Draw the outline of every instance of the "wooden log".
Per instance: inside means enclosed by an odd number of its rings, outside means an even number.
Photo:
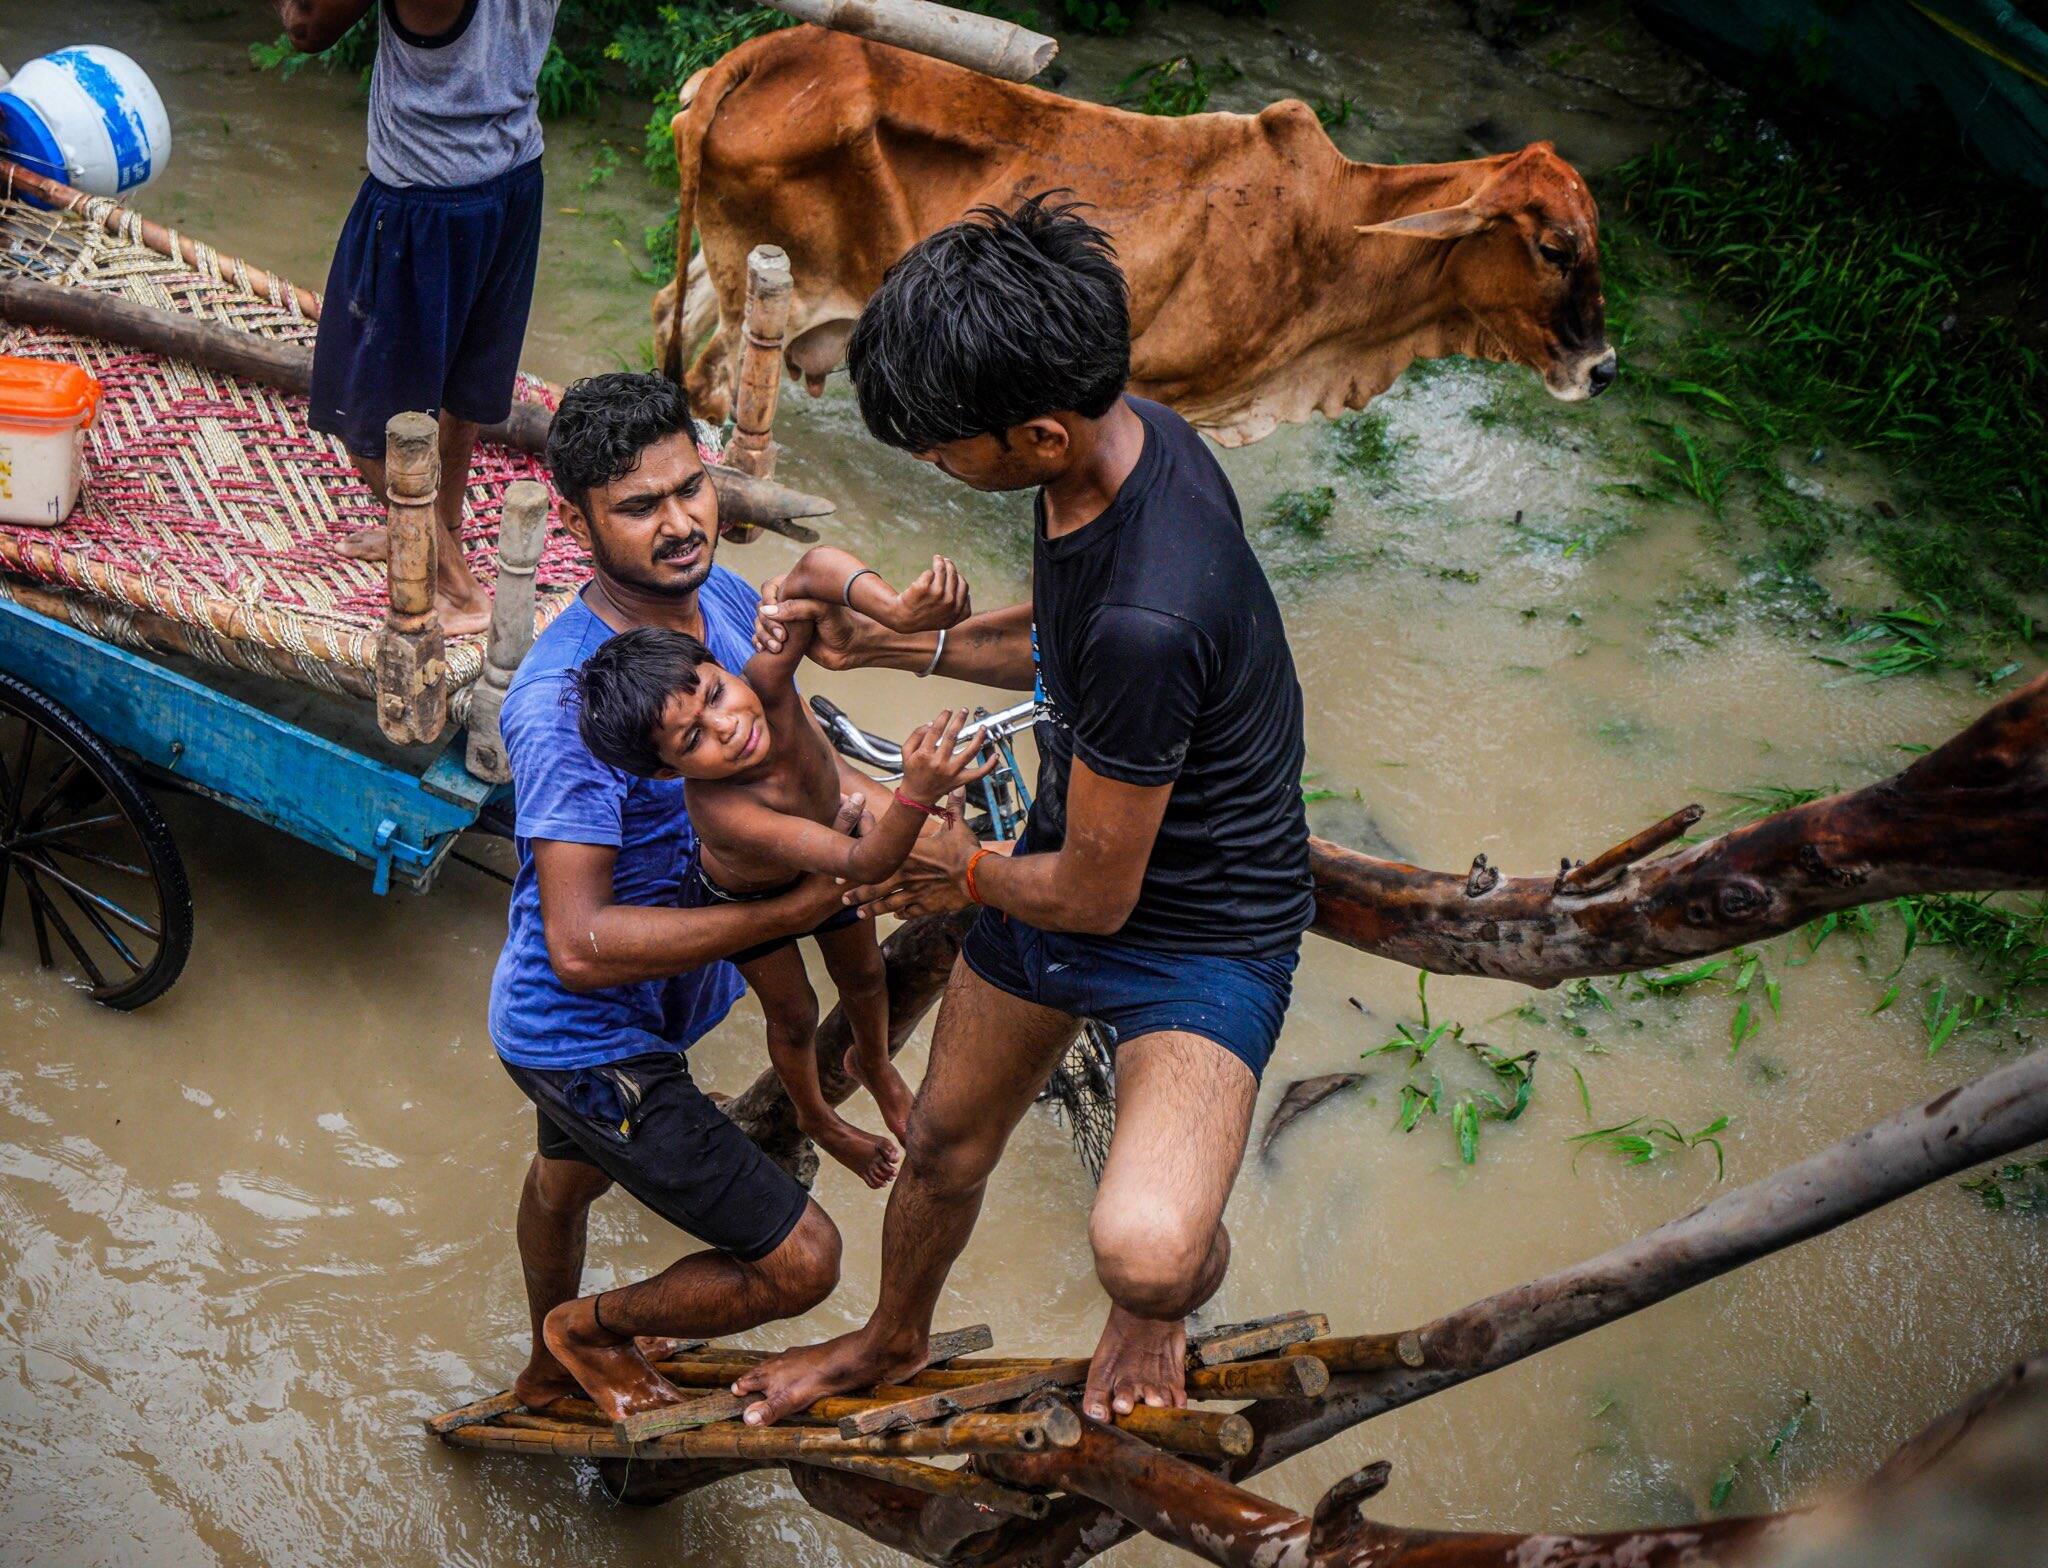
[[[1058,40],[994,17],[959,10],[927,0],[763,0],[768,5],[802,21],[921,53],[1008,81],[1027,82],[1045,69],[1058,53]]]
[[[1240,1324],[1222,1325],[1189,1338],[1188,1357],[1194,1365],[1210,1366],[1272,1355],[1290,1346],[1329,1334],[1329,1318],[1321,1313],[1293,1312]]]
[[[826,1516],[840,1520],[871,1539],[924,1563],[943,1564],[972,1545],[993,1537],[987,1512],[881,1480],[797,1462],[787,1465],[787,1473],[806,1503]],[[660,1486],[665,1472],[679,1467],[651,1465],[641,1460],[633,1466],[638,1476]],[[1029,1531],[1042,1525],[1013,1522],[1007,1528]]]
[[[729,1420],[741,1414],[753,1398],[722,1391],[701,1398],[639,1412],[617,1424],[617,1434],[624,1440],[635,1443],[688,1427]],[[991,1330],[985,1323],[930,1335],[923,1364],[927,1368],[972,1352],[989,1348],[993,1342]]]
[[[389,608],[378,645],[374,675],[378,728],[396,745],[428,744],[440,737],[448,718],[447,669],[444,640],[435,605],[436,561],[440,530],[434,508],[439,480],[437,420],[426,413],[411,412],[394,415],[387,425],[386,474],[389,543],[387,565]]]
[[[520,480],[506,487],[498,544],[498,571],[483,673],[472,690],[467,727],[466,766],[473,775],[493,783],[509,783],[511,774],[498,721],[511,679],[535,639],[535,593],[537,568],[544,544],[550,512],[549,491],[536,481]]]
[[[207,370],[235,375],[303,397],[310,391],[312,350],[306,345],[259,337],[222,324],[145,306],[106,291],[52,284],[25,278],[0,278],[0,318],[94,338],[193,363]],[[707,468],[717,493],[722,521],[772,529],[806,542],[816,542],[817,533],[790,520],[834,512],[834,503],[718,463]],[[506,421],[483,428],[482,437],[544,458],[553,412],[539,403],[519,401]]]
[[[1438,973],[1483,974],[1544,988],[1581,976],[1623,973],[1681,962],[1791,930],[1825,913],[1908,894],[2048,888],[2048,674],[1999,702],[1949,742],[1888,779],[1794,808],[1621,871],[1594,891],[1557,890],[1557,877],[1474,876],[1419,868],[1311,839],[1320,934],[1370,953]]]
[[[788,256],[779,246],[756,246],[749,254],[739,362],[735,377],[734,432],[725,456],[734,468],[763,479],[772,475],[779,452],[771,434],[782,380],[784,344],[792,297],[792,277]]]
[[[1086,1380],[1089,1360],[1078,1358],[1042,1368],[1019,1371],[929,1392],[913,1389],[876,1391],[884,1400],[897,1391],[906,1397],[845,1416],[839,1423],[839,1432],[848,1437],[898,1430],[972,1410],[1015,1402],[1053,1388],[1073,1386]]]
[[[1580,865],[1562,867],[1555,886],[1557,892],[1588,893],[1606,885],[1625,868],[1647,857],[1681,837],[1702,819],[1705,807],[1692,803]]]
[[[845,1455],[910,1457],[935,1455],[1034,1452],[1050,1447],[1069,1446],[1079,1438],[1079,1418],[1063,1407],[1034,1412],[971,1412],[942,1423],[896,1433],[848,1439],[832,1430],[798,1426],[751,1426],[732,1421],[669,1433],[635,1444],[613,1430],[516,1411],[490,1423],[461,1425],[437,1436],[459,1446],[592,1458],[643,1457],[653,1459],[751,1459],[765,1462]]]
[[[506,1390],[438,1415],[426,1418],[422,1424],[429,1434],[440,1436],[464,1426],[493,1420],[500,1416],[521,1410],[522,1406],[515,1395]]]
[[[1119,1431],[1163,1449],[1182,1454],[1217,1459],[1241,1458],[1251,1452],[1255,1435],[1250,1421],[1241,1413],[1183,1408],[1165,1408],[1140,1405],[1127,1414],[1113,1414],[1110,1424]]]

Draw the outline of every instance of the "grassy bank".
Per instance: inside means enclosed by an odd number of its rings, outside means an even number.
[[[1719,514],[1731,485],[1754,486],[1768,564],[1791,580],[1804,575],[1832,545],[1843,544],[1877,560],[1943,633],[2007,646],[2032,640],[2028,613],[2048,590],[2048,486],[2041,458],[2048,431],[2048,367],[2040,334],[2044,246],[2037,196],[1991,187],[1967,171],[1873,166],[1870,141],[1814,131],[1793,144],[1737,106],[1724,106],[1697,128],[1615,171],[1601,192],[1611,227],[1610,293],[1618,330],[1631,338],[1630,377],[1685,414],[1653,424],[1667,479]],[[1832,448],[1867,452],[1888,468],[1894,492],[1858,506],[1820,504],[1787,463]],[[1703,295],[1726,311],[1713,325],[1693,314],[1676,327],[1653,324],[1653,300],[1680,294]]]

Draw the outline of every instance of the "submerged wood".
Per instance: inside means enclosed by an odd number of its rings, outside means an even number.
[[[302,396],[310,391],[312,350],[306,345],[257,336],[220,323],[146,306],[105,291],[12,277],[0,278],[0,319],[97,338],[196,364],[205,369],[238,376]],[[707,465],[725,522],[769,528],[811,543],[817,532],[789,520],[834,512],[833,502],[721,464]],[[553,411],[536,402],[516,401],[508,420],[483,428],[483,438],[544,457]]]
[[[769,1462],[818,1456],[913,1456],[1033,1452],[1050,1447],[1071,1446],[1079,1437],[1079,1418],[1063,1406],[1034,1412],[971,1412],[942,1423],[896,1433],[848,1439],[833,1430],[802,1426],[752,1427],[733,1421],[671,1433],[637,1443],[622,1438],[614,1431],[579,1420],[511,1412],[490,1423],[461,1425],[437,1434],[456,1446],[589,1458],[704,1459],[738,1458]]]

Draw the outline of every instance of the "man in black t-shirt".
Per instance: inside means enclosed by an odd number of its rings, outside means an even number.
[[[1247,542],[1235,495],[1201,439],[1170,409],[1129,396],[1128,298],[1108,237],[1066,207],[1036,197],[1008,215],[987,208],[925,240],[890,269],[849,343],[849,366],[869,430],[979,490],[1038,489],[1032,603],[977,615],[939,636],[897,636],[837,605],[783,603],[766,584],[760,636],[777,644],[789,618],[816,622],[812,656],[830,666],[881,665],[1035,691],[1041,769],[1029,826],[1008,855],[953,822],[928,835],[899,883],[850,895],[877,913],[982,906],[947,988],[885,1224],[880,1302],[862,1330],[767,1362],[736,1386],[761,1396],[746,1419],[773,1421],[834,1392],[898,1380],[921,1365],[935,1305],[1006,1141],[1086,1016],[1109,1028],[1117,1043],[1117,1124],[1089,1228],[1098,1274],[1113,1304],[1083,1395],[1090,1416],[1184,1402],[1185,1316],[1220,1286],[1230,1253],[1221,1217],[1245,1147],[1258,1081],[1282,1022],[1313,901],[1302,796],[1303,702],[1275,599]]]

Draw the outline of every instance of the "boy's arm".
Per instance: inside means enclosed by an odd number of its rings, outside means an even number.
[[[850,608],[899,633],[917,633],[955,625],[966,618],[971,608],[968,586],[953,562],[935,555],[931,567],[906,590],[898,592],[877,571],[846,550],[822,545],[811,548],[781,580],[779,596],[834,603]]]
[[[743,672],[745,679],[758,691],[776,691],[793,686],[796,670],[811,647],[816,628],[808,623],[792,623],[786,640],[778,647],[766,647],[757,639],[756,650],[749,658]]]
[[[746,845],[749,852],[773,861],[792,872],[819,873],[859,882],[881,880],[902,864],[927,820],[927,814],[893,799],[865,836],[856,839],[810,820],[777,811],[738,789],[725,788],[691,791],[690,811],[706,837]]]

